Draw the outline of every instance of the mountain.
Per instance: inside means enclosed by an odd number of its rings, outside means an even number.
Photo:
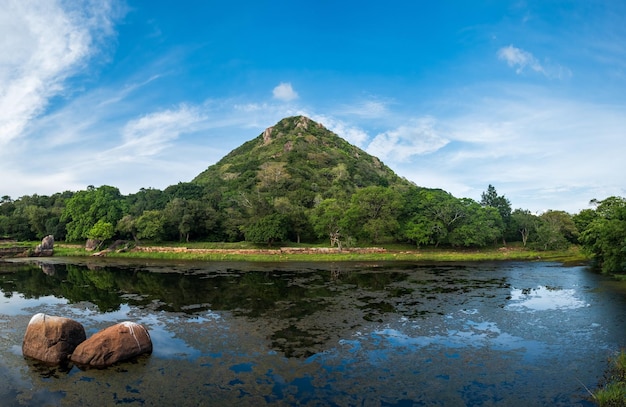
[[[346,141],[320,124],[304,116],[296,116],[283,119],[273,126],[268,128],[257,137],[245,143],[231,152],[218,162],[199,174],[192,182],[203,186],[207,189],[222,194],[233,194],[254,193],[272,197],[286,197],[292,205],[311,208],[316,200],[331,198],[348,198],[358,188],[376,186],[413,185],[398,176],[378,159]]]

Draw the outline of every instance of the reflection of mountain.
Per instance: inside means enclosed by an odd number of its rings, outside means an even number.
[[[123,303],[151,310],[198,315],[208,310],[225,311],[256,325],[259,332],[264,332],[274,348],[291,357],[306,357],[325,348],[325,344],[350,334],[367,321],[383,322],[387,313],[399,313],[408,317],[418,317],[430,312],[437,312],[437,296],[449,292],[473,290],[501,285],[502,281],[488,281],[485,285],[472,287],[466,280],[447,280],[430,272],[417,279],[416,275],[395,265],[393,270],[382,271],[380,267],[361,265],[346,266],[341,270],[331,264],[320,265],[320,269],[309,268],[254,271],[250,270],[205,271],[197,268],[174,272],[164,267],[157,272],[140,267],[92,267],[56,264],[54,274],[46,274],[36,265],[23,265],[10,274],[0,274],[0,289],[7,295],[18,292],[29,298],[52,295],[66,298],[70,303],[91,302],[102,312],[118,310]],[[453,291],[432,291],[434,281],[444,284]]]

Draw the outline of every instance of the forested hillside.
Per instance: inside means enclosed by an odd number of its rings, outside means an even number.
[[[25,196],[14,200],[7,195],[0,199],[0,237],[22,240],[35,240],[52,233],[56,240],[83,241],[88,238],[104,241],[112,239],[133,239],[137,241],[203,241],[228,242],[247,241],[266,244],[277,242],[326,243],[339,246],[404,242],[419,246],[480,247],[490,245],[504,245],[513,241],[542,250],[563,248],[573,243],[584,243],[605,270],[626,270],[626,231],[626,203],[623,198],[612,197],[598,203],[597,210],[586,210],[574,215],[553,210],[537,216],[524,209],[512,210],[510,201],[489,184],[479,202],[466,198],[457,198],[442,190],[422,188],[398,176],[380,161],[306,117],[298,116],[284,119],[234,150],[191,181],[170,186],[162,190],[148,188],[126,196],[113,186],[89,187],[85,190],[60,192],[51,196]],[[622,245],[609,251],[606,246]]]

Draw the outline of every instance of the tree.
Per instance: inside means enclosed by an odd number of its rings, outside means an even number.
[[[136,220],[137,238],[140,239],[145,239],[158,241],[162,239],[165,221],[162,212],[157,210],[149,210],[151,211],[146,211]]]
[[[585,251],[593,255],[597,267],[604,273],[626,273],[626,198],[612,196],[602,201],[592,201],[593,204],[597,205],[596,210],[597,217],[589,223],[588,227],[582,232],[579,240],[582,244]]]
[[[101,219],[91,228],[87,234],[88,239],[93,239],[99,241],[98,248],[107,240],[114,236],[115,232],[115,228],[112,224]]]
[[[578,233],[572,219],[571,215],[563,211],[547,211],[539,217],[539,221],[535,226],[536,237],[531,244],[536,248],[542,250],[551,250],[567,248],[570,244],[576,240]]]
[[[205,236],[208,232],[214,228],[217,222],[217,215],[214,209],[203,202],[198,200],[190,199],[175,198],[165,206],[163,213],[165,224],[165,235],[169,238],[173,239],[177,236],[180,241],[184,240],[190,242],[191,235],[198,236]]]
[[[535,230],[539,219],[528,210],[516,209],[511,216],[511,228],[515,229],[520,235],[522,240],[523,246],[526,247],[530,234]]]
[[[294,204],[286,197],[279,197],[274,199],[274,210],[284,216],[287,222],[289,235],[295,237],[295,242],[300,243],[303,234],[311,234],[311,226],[304,207],[298,204]]]
[[[311,212],[311,220],[315,232],[319,238],[329,237],[331,247],[336,244],[341,249],[342,228],[340,224],[345,210],[344,205],[340,203],[337,199],[325,199],[318,204]]]
[[[343,218],[343,225],[345,230],[350,230],[352,235],[373,242],[378,242],[382,239],[393,237],[399,229],[399,224],[397,218],[401,203],[399,194],[390,188],[375,186],[370,186],[358,190],[352,195],[350,205]]]
[[[116,228],[117,231],[124,235],[131,235],[133,239],[136,243],[138,241],[137,232],[136,222],[136,218],[130,214],[124,216],[118,222]]]
[[[493,185],[489,184],[487,190],[481,194],[481,205],[496,208],[500,215],[502,220],[502,229],[499,237],[502,237],[503,243],[506,246],[505,234],[510,224],[511,212],[511,205],[509,200],[504,195],[500,196]]]
[[[468,247],[479,246],[485,246],[492,242],[500,236],[502,225],[502,221],[499,212],[494,208],[489,206],[483,207],[473,200],[465,198],[460,200],[464,207],[464,215],[460,222],[455,228],[450,231],[448,239],[450,244],[454,246],[463,246]]]
[[[122,197],[118,189],[114,187],[104,185],[97,188],[89,186],[87,190],[78,192],[68,199],[65,208],[62,213],[61,220],[66,221],[67,236],[67,240],[72,241],[76,241],[87,237],[88,233],[95,224],[100,220],[106,221],[113,225],[117,224],[124,214]]]
[[[258,243],[266,242],[270,247],[273,242],[286,240],[287,234],[287,223],[285,217],[277,213],[265,216],[256,221],[253,222],[245,227],[245,240]]]
[[[420,189],[417,194],[409,193],[405,194],[405,207],[409,208],[405,212],[402,216],[407,219],[404,228],[404,235],[418,245],[434,244],[436,247],[449,242],[448,238],[451,231],[461,224],[466,214],[464,205],[459,200],[443,190],[431,189]]]

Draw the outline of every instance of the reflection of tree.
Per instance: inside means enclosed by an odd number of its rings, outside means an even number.
[[[411,274],[401,271],[377,270],[364,270],[349,266],[302,270],[252,271],[229,270],[225,273],[190,273],[170,272],[165,268],[161,272],[129,267],[90,267],[75,265],[56,265],[55,275],[45,275],[37,265],[27,265],[7,274],[0,274],[0,287],[5,295],[16,292],[31,298],[52,295],[66,298],[70,303],[87,302],[95,304],[101,312],[117,310],[124,303],[154,310],[195,314],[210,310],[217,311],[229,311],[235,315],[253,319],[270,331],[268,335],[274,347],[289,356],[302,357],[316,351],[329,340],[329,335],[340,335],[344,329],[351,329],[365,320],[380,320],[381,316],[396,309],[396,302],[412,291],[402,287]]]

